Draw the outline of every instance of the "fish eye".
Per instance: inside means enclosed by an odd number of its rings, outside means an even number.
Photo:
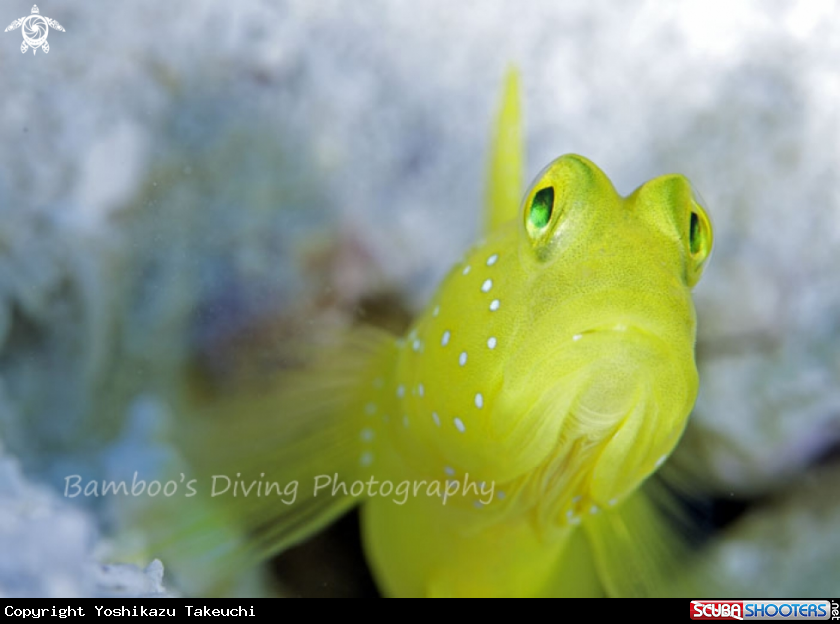
[[[700,249],[702,241],[701,239],[700,222],[697,212],[692,212],[690,219],[690,250],[692,255],[696,255]]]
[[[699,196],[694,188],[694,195],[691,202],[691,211],[688,226],[688,249],[693,266],[690,270],[690,281],[692,285],[698,281],[711,253],[713,245],[713,232],[711,222],[706,212],[698,200]]]
[[[694,260],[698,265],[702,264],[707,258],[711,250],[712,242],[712,231],[710,221],[705,211],[695,199],[692,203],[689,221],[688,244],[690,254]]]
[[[528,227],[532,235],[537,233],[549,224],[554,208],[555,194],[553,186],[548,186],[536,192],[533,197],[529,207],[528,218]]]
[[[567,154],[557,158],[542,169],[528,188],[520,205],[520,222],[532,251],[540,261],[547,260],[558,247],[557,242],[569,209],[577,204],[585,203],[585,198],[595,196],[599,193],[615,193],[611,184],[597,167],[583,157],[573,154]]]

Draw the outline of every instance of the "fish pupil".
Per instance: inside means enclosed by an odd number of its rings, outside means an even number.
[[[700,223],[699,218],[696,212],[692,212],[690,223],[690,250],[692,254],[696,254],[700,249],[701,242],[700,227]]]
[[[533,198],[529,215],[529,220],[534,227],[540,229],[545,227],[549,222],[552,214],[554,201],[554,191],[553,187],[547,187],[538,191]]]

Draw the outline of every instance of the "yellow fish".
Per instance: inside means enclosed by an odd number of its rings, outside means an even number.
[[[686,177],[668,174],[645,183],[627,197],[620,196],[602,170],[580,155],[565,155],[548,164],[522,196],[522,148],[517,74],[512,71],[507,81],[491,159],[485,239],[465,254],[403,338],[372,329],[358,329],[317,355],[302,371],[281,374],[269,393],[220,403],[214,408],[222,424],[201,431],[191,422],[186,432],[188,455],[209,474],[238,474],[234,481],[259,484],[261,496],[218,497],[249,533],[249,556],[266,557],[302,540],[360,502],[364,547],[378,585],[387,596],[509,596],[633,594],[655,591],[651,577],[659,561],[656,542],[667,552],[671,538],[639,488],[672,452],[682,433],[699,389],[694,354],[696,319],[691,294],[712,251],[712,224]],[[289,483],[299,484],[293,495],[278,496]]]

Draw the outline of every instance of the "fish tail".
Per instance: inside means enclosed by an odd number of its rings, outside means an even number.
[[[160,550],[154,555],[190,564],[181,568],[194,570],[204,565],[237,573],[309,537],[361,501],[349,490],[349,484],[368,473],[377,429],[388,407],[383,401],[389,376],[393,374],[397,350],[393,335],[367,328],[352,330],[331,346],[308,353],[305,366],[278,374],[268,388],[241,390],[216,401],[186,399],[177,428],[176,445],[196,480],[194,500],[182,501],[167,517],[166,527],[158,520],[155,535],[167,534],[166,541],[151,537]],[[347,488],[334,489],[334,484],[345,481]]]

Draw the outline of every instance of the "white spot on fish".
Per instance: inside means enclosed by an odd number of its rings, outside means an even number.
[[[420,397],[423,397],[424,395],[424,387],[422,383],[420,384],[419,384],[417,388],[417,392]]]
[[[475,403],[476,407],[480,409],[481,408],[483,407],[483,397],[481,393],[477,393],[475,396]]]
[[[432,413],[432,418],[435,424],[439,427],[441,426],[440,420],[438,414],[435,412]]]
[[[578,503],[582,498],[579,494],[578,496],[573,497],[572,502],[574,503]]]
[[[460,366],[464,367],[467,361],[467,355],[466,351],[465,351],[460,354],[459,358],[459,362]]]
[[[448,466],[444,468],[444,470],[445,474],[449,476],[454,476],[455,474],[455,470],[452,468]]]
[[[491,302],[489,308],[491,311],[495,311],[499,309],[500,305],[500,300],[496,299]]]
[[[609,506],[613,506],[617,504],[617,502],[618,502],[616,498],[614,498],[610,500],[609,499],[608,504]]]
[[[488,258],[487,263],[486,261],[487,266],[493,266],[496,262],[498,259],[498,254],[493,254]]]
[[[483,503],[479,501],[475,501],[473,504],[474,508],[479,509],[483,509],[484,505]]]
[[[495,349],[495,348],[497,344],[497,339],[494,337],[490,337],[487,342],[487,345],[490,350]]]
[[[667,457],[667,455],[662,455],[657,461],[655,465],[656,469],[657,468],[661,467],[664,462],[666,461]]]
[[[446,330],[443,334],[441,340],[441,346],[446,346],[449,342],[451,334],[449,330]]]
[[[440,306],[438,305],[437,307],[436,305],[433,311],[432,314],[433,317],[437,317],[439,314],[440,310]]]
[[[396,394],[398,398],[403,398],[405,394],[405,389],[403,385],[399,385],[396,390]]]
[[[581,333],[576,335],[575,334],[572,338],[573,341],[577,341],[581,339],[582,337]]]
[[[496,496],[498,500],[503,500],[506,498],[506,494],[502,491],[498,491]]]
[[[593,515],[598,513],[600,510],[598,506],[597,505],[593,505],[590,509],[589,513]]]
[[[491,279],[486,279],[483,283],[481,287],[481,291],[485,293],[489,292],[491,289],[493,285],[493,283]]]
[[[375,404],[373,403],[368,403],[365,407],[365,411],[368,415],[372,415],[376,413],[377,408]]]
[[[360,465],[364,467],[369,466],[373,463],[373,458],[374,460],[373,454],[369,452],[366,452],[361,455],[360,460]]]
[[[464,433],[466,428],[464,424],[461,419],[456,417],[454,420],[454,424],[456,428],[459,432]]]
[[[371,442],[374,438],[374,432],[371,428],[366,428],[361,431],[361,437],[362,441],[367,442]]]
[[[409,426],[409,419],[407,415],[404,415],[402,421],[404,428],[408,428]]]
[[[416,338],[413,342],[413,349],[415,352],[419,352],[421,348],[422,345],[420,340]]]
[[[462,272],[463,275],[467,275],[470,271],[471,268],[470,265],[466,265]]]

